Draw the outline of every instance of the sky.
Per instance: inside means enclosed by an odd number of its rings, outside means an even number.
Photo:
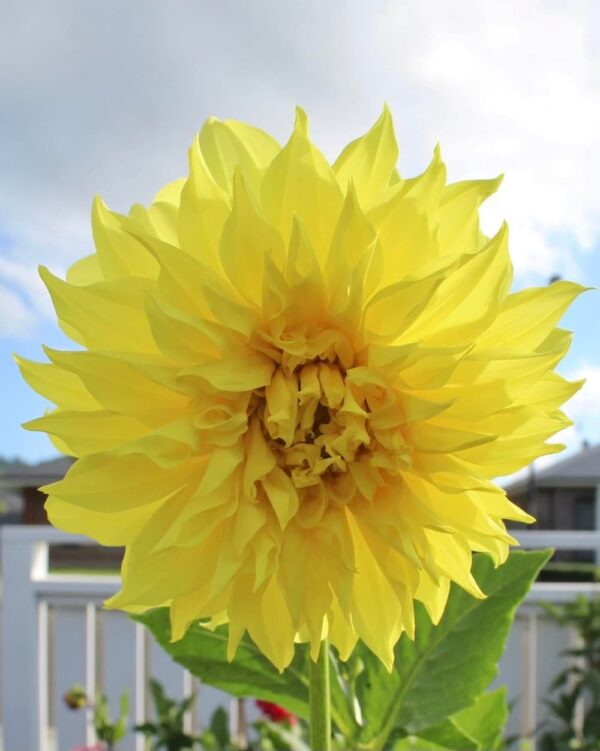
[[[111,208],[125,213],[132,203],[149,201],[162,184],[186,174],[186,152],[195,132],[210,115],[258,124],[285,142],[293,123],[294,106],[299,103],[309,114],[312,138],[332,160],[346,143],[368,129],[387,101],[394,117],[400,148],[400,172],[408,176],[422,171],[439,141],[451,180],[506,175],[502,187],[483,209],[483,227],[491,234],[505,218],[509,225],[516,287],[545,284],[554,274],[600,288],[600,44],[600,5],[594,0],[505,0],[323,1],[253,0],[150,2],[143,0],[2,0],[0,11],[0,455],[38,461],[56,454],[47,437],[22,430],[19,424],[42,413],[49,406],[21,381],[11,353],[42,360],[41,343],[67,349],[36,271],[40,263],[61,275],[72,262],[91,251],[90,210],[94,194],[100,194]],[[560,437],[571,450],[600,438],[600,293],[591,291],[577,300],[562,324],[575,332],[572,349],[560,368],[564,375],[589,381],[565,408],[576,424]]]

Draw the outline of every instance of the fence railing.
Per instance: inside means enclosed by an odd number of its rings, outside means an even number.
[[[68,751],[75,746],[95,741],[91,713],[70,711],[61,698],[74,683],[83,684],[92,699],[98,687],[105,691],[114,712],[120,693],[129,691],[131,724],[145,721],[150,715],[148,679],[156,676],[170,696],[181,698],[195,692],[197,700],[186,718],[187,732],[197,732],[216,707],[222,705],[229,709],[230,696],[210,687],[200,686],[189,673],[173,663],[154,642],[143,627],[130,621],[124,613],[102,610],[102,602],[118,590],[118,576],[52,573],[48,567],[50,546],[67,544],[94,545],[89,539],[63,533],[46,526],[12,526],[2,529],[2,651],[0,661],[3,739],[5,751]],[[145,739],[139,734],[125,739],[120,746],[125,751],[143,751]],[[233,732],[239,732],[236,723],[240,713],[234,706],[230,714]]]
[[[62,533],[48,526],[9,526],[2,528],[2,600],[0,676],[0,719],[3,725],[4,751],[67,751],[80,743],[94,741],[90,714],[69,711],[60,698],[73,683],[83,684],[91,697],[99,686],[107,695],[114,709],[121,691],[130,691],[132,721],[141,722],[149,717],[148,678],[157,677],[170,695],[180,698],[194,690],[198,699],[186,719],[188,731],[198,732],[217,705],[230,706],[230,698],[222,692],[200,685],[186,672],[173,663],[140,626],[121,613],[101,609],[102,602],[119,588],[117,576],[52,573],[49,567],[49,551],[52,545],[75,544],[94,545],[89,539]],[[525,735],[531,732],[544,716],[543,700],[552,679],[562,666],[561,650],[573,643],[574,636],[546,618],[537,602],[565,602],[580,594],[600,597],[600,585],[589,583],[536,583],[518,613],[500,668],[497,684],[507,684],[514,704],[509,731]],[[554,547],[565,550],[594,550],[600,562],[600,532],[552,532],[530,531],[517,533],[524,548]],[[123,751],[143,751],[143,737],[131,735],[122,744]],[[233,731],[238,733],[239,706],[235,702],[230,713]]]

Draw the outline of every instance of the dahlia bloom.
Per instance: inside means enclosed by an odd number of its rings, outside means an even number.
[[[532,521],[490,479],[518,470],[539,456],[561,449],[545,441],[569,423],[558,407],[579,388],[552,372],[569,347],[570,335],[554,325],[582,288],[567,281],[510,294],[512,274],[506,225],[489,239],[479,230],[478,207],[499,186],[499,179],[446,183],[445,167],[438,149],[423,175],[406,180],[395,170],[398,153],[390,113],[386,110],[368,133],[346,147],[332,166],[309,139],[306,115],[299,109],[292,135],[284,148],[263,131],[235,121],[208,120],[189,151],[189,177],[167,185],[148,208],[136,204],[126,217],[95,201],[92,222],[96,252],[73,265],[64,281],[41,269],[64,331],[82,348],[75,351],[46,350],[50,363],[19,360],[25,379],[57,408],[26,427],[49,432],[63,451],[78,458],[64,479],[44,488],[50,522],[65,530],[89,535],[105,545],[125,545],[121,590],[107,605],[134,612],[168,605],[174,640],[181,638],[191,622],[228,623],[230,658],[245,631],[280,670],[291,662],[295,640],[309,641],[314,659],[326,635],[346,659],[359,638],[391,668],[394,646],[402,633],[414,634],[414,600],[423,602],[434,622],[441,618],[452,581],[476,597],[484,596],[471,574],[472,551],[483,551],[502,564],[513,540],[502,520]]]

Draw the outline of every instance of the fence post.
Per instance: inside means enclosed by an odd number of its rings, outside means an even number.
[[[1,529],[2,573],[2,683],[4,748],[8,751],[45,751],[47,728],[41,726],[45,713],[42,706],[42,688],[46,692],[47,688],[39,685],[41,659],[46,660],[48,647],[47,634],[39,634],[38,613],[38,603],[31,580],[47,568],[47,546],[34,537],[32,528],[25,530],[19,526],[6,525]]]

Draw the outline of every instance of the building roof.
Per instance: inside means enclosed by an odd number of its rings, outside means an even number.
[[[3,471],[0,471],[0,485],[4,487],[17,488],[36,487],[62,479],[74,460],[69,457],[63,456],[35,464],[16,467],[10,467]]]
[[[523,492],[530,488],[533,479],[536,487],[546,488],[555,487],[594,487],[600,485],[600,444],[593,446],[584,446],[580,451],[539,470],[535,471],[534,478],[529,474],[525,475],[505,486],[507,494]]]

